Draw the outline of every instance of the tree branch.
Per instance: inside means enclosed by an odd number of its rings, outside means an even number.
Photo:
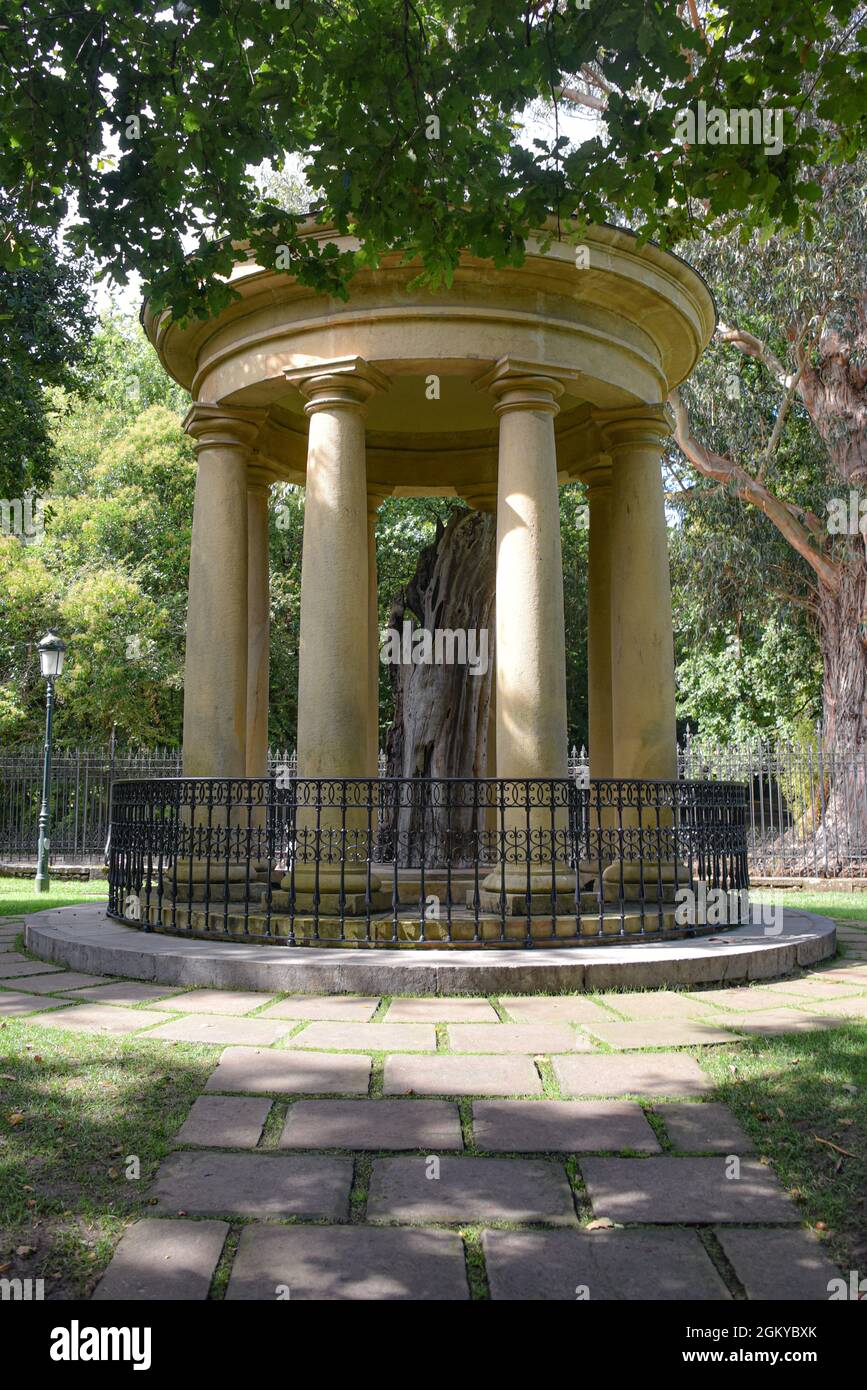
[[[697,441],[691,433],[688,414],[676,390],[669,398],[675,417],[674,440],[688,461],[704,476],[727,485],[742,500],[762,511],[773,523],[784,538],[811,567],[822,584],[833,593],[838,593],[840,585],[839,570],[833,562],[817,551],[813,543],[814,529],[804,524],[799,518],[796,510],[772,494],[765,485],[732,460],[708,449]]]
[[[583,106],[593,111],[604,112],[607,108],[606,102],[602,99],[577,87],[560,88],[558,94],[561,100],[567,101],[575,105]]]
[[[781,386],[788,390],[796,379],[793,375],[788,373],[782,363],[764,343],[752,334],[742,329],[730,327],[720,321],[717,331],[722,341],[730,343],[746,355],[762,362]]]

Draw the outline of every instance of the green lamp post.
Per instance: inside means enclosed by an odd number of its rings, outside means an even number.
[[[51,748],[54,697],[54,682],[62,672],[67,644],[53,631],[49,631],[38,645],[41,673],[46,680],[46,715],[43,763],[42,797],[38,821],[38,852],[35,885],[37,893],[49,891],[50,815]]]

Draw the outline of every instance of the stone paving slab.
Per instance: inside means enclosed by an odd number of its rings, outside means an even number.
[[[776,982],[765,987],[769,996],[785,998],[789,1002],[794,1002],[800,999],[809,1000],[811,1003],[826,999],[840,999],[858,994],[858,986],[852,982],[834,981],[828,982],[815,975],[801,980]]]
[[[205,1091],[227,1091],[286,1094],[367,1094],[372,1060],[366,1056],[303,1053],[238,1047],[225,1050],[216,1068],[206,1083]]]
[[[273,1300],[278,1286],[288,1287],[290,1300],[466,1301],[469,1297],[462,1242],[453,1232],[356,1226],[328,1227],[249,1226],[243,1231],[226,1293],[226,1300]]]
[[[108,1034],[128,1034],[163,1021],[162,1016],[146,1010],[132,1010],[110,1005],[83,1004],[62,1009],[55,1013],[44,1012],[32,1015],[28,1021],[36,1025],[60,1028],[78,1032]]]
[[[229,1227],[224,1221],[140,1220],[125,1232],[106,1271],[92,1295],[95,1301],[140,1301],[171,1300],[198,1301],[206,1299],[214,1271],[218,1263]]]
[[[415,1094],[420,1095],[470,1095],[495,1096],[541,1094],[542,1084],[532,1060],[522,1056],[484,1057],[439,1055],[435,1057],[410,1057],[390,1056],[385,1059],[383,1092],[387,1095]]]
[[[111,984],[105,983],[94,987],[77,989],[72,992],[71,997],[76,1000],[87,1000],[99,1003],[110,1003],[131,1006],[169,997],[178,993],[174,987],[130,981],[119,981]]]
[[[549,1231],[541,1232],[485,1231],[481,1238],[493,1300],[531,1301],[554,1300],[575,1302],[578,1288],[586,1288],[591,1305],[599,1301],[689,1301],[726,1300],[731,1297],[695,1232],[681,1230],[602,1230],[594,1232]]]
[[[447,998],[437,997],[428,999],[416,998],[394,999],[387,1010],[385,1021],[389,1023],[499,1023],[499,1015],[487,999],[469,998]]]
[[[240,1096],[204,1095],[196,1099],[183,1125],[175,1137],[175,1143],[220,1148],[255,1148],[261,1136],[272,1102],[268,1099]]]
[[[436,1051],[436,1031],[432,1024],[345,1023],[311,1022],[291,1040],[290,1047],[299,1049],[314,1048],[348,1050],[395,1051]]]
[[[584,996],[502,996],[499,1001],[511,1018],[519,1023],[566,1023],[581,1024],[613,1018],[613,1014],[594,1001]]]
[[[72,972],[58,974],[40,973],[15,977],[15,988],[36,994],[63,993],[76,990],[80,984],[82,987],[99,983],[102,977],[94,975]]]
[[[654,1153],[660,1153],[660,1146],[640,1106],[634,1102],[608,1101],[475,1101],[472,1107],[474,1140],[477,1148],[484,1151],[517,1152],[556,1152],[571,1153],[620,1150],[626,1149]]]
[[[593,1042],[584,1033],[578,1033],[567,1024],[500,1024],[495,1027],[483,1024],[456,1024],[448,1027],[449,1046],[454,1052],[532,1055],[595,1050]]]
[[[675,1149],[730,1154],[752,1153],[755,1147],[726,1105],[712,1102],[697,1104],[655,1104],[653,1110],[664,1121],[668,1135]]]
[[[343,1148],[353,1150],[423,1150],[427,1153],[437,1153],[440,1149],[462,1150],[463,1142],[459,1113],[456,1104],[439,1100],[327,1100],[299,1101],[290,1106],[280,1141],[280,1148]]]
[[[696,1007],[695,1001],[690,995],[664,990],[649,990],[642,993],[611,993],[606,996],[606,1004],[631,1021],[670,1020],[674,1019],[689,1020],[702,1010]]]
[[[5,1016],[9,1017],[61,1008],[65,1006],[67,1000],[49,1000],[29,994],[19,993],[11,991],[0,991],[0,1017]]]
[[[470,1222],[505,1221],[525,1224],[543,1222],[554,1225],[575,1226],[577,1222],[572,1194],[563,1166],[538,1160],[442,1157],[439,1161],[439,1178],[431,1178],[425,1157],[375,1159],[369,1189],[367,1216],[369,1221],[428,1222]]]
[[[816,972],[814,978],[823,980],[827,979],[833,982],[840,980],[846,983],[855,982],[861,989],[867,989],[867,964],[863,965],[856,964],[846,965],[843,964]]]
[[[177,1002],[168,1000],[154,1007],[172,1012],[195,1013],[213,1013],[237,1016],[248,1014],[262,1005],[275,999],[276,995],[250,992],[204,989],[185,993],[177,997]]]
[[[837,1000],[825,1002],[817,1002],[814,1006],[817,1013],[826,1018],[832,1017],[837,1019],[852,1018],[867,1019],[867,996],[860,995]]]
[[[767,1013],[757,1012],[741,1017],[734,1015],[726,1025],[742,1034],[762,1036],[779,1036],[789,1033],[816,1031],[840,1026],[841,1020],[834,1016],[817,1013],[817,1006],[813,1006],[805,1012],[788,1009],[777,1010]]]
[[[805,1230],[721,1229],[715,1233],[750,1301],[829,1301],[829,1281],[841,1278],[840,1271],[825,1255],[817,1238]]]
[[[705,1046],[737,1042],[735,1035],[700,1019],[695,1019],[689,1022],[659,1020],[655,1021],[597,1023],[587,1026],[594,1036],[616,1049],[636,1049],[654,1047],[674,1047],[700,1045]]]
[[[717,1019],[716,1009],[704,1011],[704,1017],[713,1017],[721,1027],[729,1027],[729,1013],[770,1013],[777,1009],[796,1008],[807,1003],[802,994],[793,994],[780,990],[772,992],[767,985],[755,990],[708,990],[696,995],[696,999],[705,999],[719,1009],[725,1009],[725,1013],[721,1012]],[[827,986],[828,997],[835,998],[831,993],[831,986]]]
[[[668,1156],[657,1158],[582,1158],[580,1167],[596,1217],[624,1223],[689,1224],[772,1222],[799,1222],[801,1215],[767,1166],[750,1159],[740,1159],[740,1177],[726,1177],[728,1159],[721,1157],[681,1158]]]
[[[234,1017],[213,1015],[199,1015],[182,1017],[155,1028],[149,1036],[166,1040],[208,1043],[219,1045],[239,1045],[269,1047],[292,1030],[293,1024],[289,1022],[268,1021],[257,1018]]]
[[[55,964],[35,962],[17,952],[12,952],[6,954],[0,962],[0,980],[20,976],[54,973],[58,978],[63,972],[61,967]]]
[[[637,1056],[599,1055],[591,1057],[555,1058],[552,1065],[562,1091],[568,1097],[637,1095],[642,1096],[703,1096],[714,1089],[714,1084],[693,1058],[683,1053],[662,1053]]]
[[[259,1153],[211,1153],[182,1151],[169,1155],[160,1166],[149,1194],[158,1199],[157,1209],[164,1212],[199,1214],[221,1213],[250,1216],[325,1218],[344,1221],[348,1216],[348,1203],[353,1174],[353,1160],[346,1157],[279,1155]]]
[[[725,1010],[729,1013],[741,1014],[756,1011],[764,1012],[789,1006],[794,1001],[787,997],[775,996],[768,993],[766,986],[751,988],[740,988],[720,989],[697,992],[693,997],[698,1003],[704,1006],[703,1016],[717,1018],[714,1009]],[[721,1026],[727,1026],[728,1020],[722,1012],[717,1020]]]
[[[320,997],[300,995],[288,997],[268,1006],[262,1016],[313,1021],[325,1020],[343,1022],[368,1022],[376,1011],[380,1001],[378,997],[360,997],[340,996]]]

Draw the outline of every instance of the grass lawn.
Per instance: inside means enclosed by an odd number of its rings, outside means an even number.
[[[717,1098],[728,1104],[756,1144],[758,1155],[768,1158],[784,1186],[796,1196],[804,1219],[824,1233],[829,1251],[847,1269],[864,1268],[867,1263],[867,1025],[854,1022],[838,1029],[746,1040],[736,1049],[704,1049],[700,1060],[720,1088]]]
[[[55,907],[108,899],[108,885],[106,881],[98,880],[73,881],[56,879],[51,881],[49,893],[37,893],[32,878],[0,877],[0,916],[15,916]]]
[[[811,892],[807,890],[788,890],[752,889],[749,896],[757,901],[780,903],[784,906],[811,912],[837,920],[863,921],[867,926],[867,891],[845,892]]]
[[[212,1047],[56,1032],[13,1019],[0,1023],[0,1276],[45,1278],[46,1298],[85,1297],[107,1264],[127,1222],[149,1212],[144,1192],[197,1094],[201,1092],[218,1055]],[[139,1159],[139,1178],[126,1177],[131,1158]]]

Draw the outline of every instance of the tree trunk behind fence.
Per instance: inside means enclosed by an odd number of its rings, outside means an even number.
[[[386,740],[387,775],[416,779],[421,785],[403,793],[401,807],[388,807],[381,823],[383,856],[390,857],[396,829],[402,864],[420,863],[422,827],[426,835],[425,858],[428,865],[443,861],[447,846],[454,864],[470,849],[466,837],[485,823],[483,814],[475,816],[471,805],[448,811],[444,805],[425,806],[425,779],[486,777],[488,773],[488,720],[494,665],[494,608],[496,520],[491,514],[463,510],[455,511],[444,528],[439,522],[435,540],[421,552],[414,577],[394,601],[388,626],[400,633],[407,618],[433,635],[438,630],[487,632],[488,654],[487,671],[476,676],[465,664],[390,665],[390,676],[394,698],[394,719]]]

